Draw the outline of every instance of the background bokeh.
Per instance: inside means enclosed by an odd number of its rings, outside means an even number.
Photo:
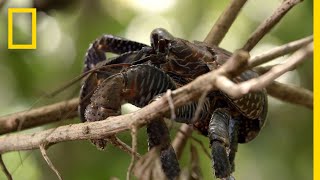
[[[55,89],[74,77],[80,74],[83,64],[83,59],[86,49],[93,40],[104,33],[122,36],[130,39],[149,44],[149,34],[155,27],[164,27],[177,36],[189,40],[203,40],[218,17],[230,1],[210,0],[100,0],[91,1],[79,0],[10,0],[0,11],[0,115],[12,113],[78,96],[79,85],[69,88],[54,98],[44,99],[33,105],[41,96]],[[248,144],[240,145],[236,159],[236,171],[234,175],[238,179],[266,180],[273,179],[312,179],[312,140],[312,111],[303,107],[284,103],[269,97],[269,111],[267,124],[259,136]],[[65,179],[109,179],[113,177],[125,179],[127,169],[130,162],[130,156],[122,151],[111,146],[105,151],[99,151],[87,141],[76,141],[57,144],[51,147],[48,151],[49,156],[57,168]],[[313,4],[312,0],[307,0],[297,6],[287,14],[285,18],[264,38],[252,52],[252,56],[267,49],[313,34]],[[7,50],[7,7],[31,7],[35,5],[38,9],[37,22],[37,50]],[[221,45],[225,49],[232,51],[241,47],[260,22],[270,15],[282,0],[252,0],[247,3]],[[57,179],[54,173],[50,170],[38,150],[26,152],[15,152],[4,154],[3,158],[16,180],[26,180]],[[279,81],[298,85],[313,90],[313,64],[311,58],[299,68],[281,77]],[[14,42],[23,42],[30,40],[30,15],[14,15]],[[213,178],[210,159],[205,155],[199,145],[193,142],[197,147],[200,154],[201,169],[205,180]],[[144,153],[147,148],[145,129],[140,129],[139,134],[139,152]],[[181,160],[181,167],[185,167],[189,164],[190,156],[190,141]],[[55,127],[64,123],[77,123],[79,119],[75,119],[66,122],[53,124],[29,130],[34,131]],[[118,137],[130,145],[130,133],[124,133]],[[195,137],[199,139],[208,147],[208,140],[194,132]],[[284,61],[286,57],[281,57],[274,62]],[[0,179],[5,179],[4,175],[0,172]],[[176,130],[172,127],[172,138]]]

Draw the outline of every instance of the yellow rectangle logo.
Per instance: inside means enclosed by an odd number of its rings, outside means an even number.
[[[36,49],[36,8],[8,8],[8,49]],[[13,13],[31,13],[32,19],[32,39],[31,44],[13,44]]]

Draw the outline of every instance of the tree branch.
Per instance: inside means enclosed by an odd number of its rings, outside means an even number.
[[[313,92],[312,92],[309,90],[299,87],[293,85],[285,84],[275,81],[273,83],[266,87],[268,94],[280,100],[294,104],[301,105],[306,107],[310,109],[313,109]]]
[[[286,63],[278,65],[272,68],[266,73],[262,75],[257,78],[251,79],[247,81],[243,82],[239,84],[236,84],[224,76],[221,76],[217,78],[217,82],[216,84],[219,89],[225,92],[230,96],[235,98],[243,96],[243,95],[253,91],[256,91],[271,84],[275,79],[279,77],[286,72],[289,71],[297,66],[303,61],[307,58],[311,57],[313,54],[313,43],[310,43],[310,44],[303,48],[302,48],[289,57]]]
[[[279,57],[293,52],[308,44],[313,41],[313,36],[309,36],[304,38],[303,38],[274,48],[255,56],[251,58],[250,58],[249,62],[250,66],[248,67],[252,68],[260,64],[262,64]]]
[[[16,113],[6,116],[0,117],[0,135],[3,134],[20,130],[43,125],[49,123],[58,121],[62,119],[68,119],[72,118],[77,117],[77,109],[79,102],[78,98],[67,101],[63,101],[58,103],[42,107],[27,111]]]
[[[246,51],[251,51],[260,40],[280,21],[289,10],[299,3],[303,1],[304,0],[283,0],[281,4],[270,17],[265,20],[254,32],[250,37],[242,49]]]
[[[216,22],[208,34],[204,41],[205,42],[210,45],[219,45],[220,43],[223,39],[230,28],[232,24],[235,20],[242,8],[245,4],[248,1],[246,0],[232,0],[232,1],[222,14],[221,14]]]

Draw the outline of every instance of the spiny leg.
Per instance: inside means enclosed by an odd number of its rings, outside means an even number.
[[[212,115],[209,125],[208,134],[210,141],[212,152],[213,163],[213,167],[215,172],[215,176],[218,178],[229,178],[229,177],[231,173],[231,169],[227,152],[227,147],[228,149],[230,145],[229,136],[229,132],[228,132],[230,116],[228,115],[228,111],[225,109],[216,109]]]
[[[109,52],[117,54],[122,54],[127,52],[138,51],[142,49],[143,47],[147,47],[148,45],[129,40],[123,38],[110,35],[103,35],[97,39],[91,44],[90,45],[85,56],[85,60],[84,62],[85,66],[83,70],[83,72],[85,72],[89,70],[94,68],[96,64],[107,59],[105,53]]]
[[[148,141],[149,150],[153,148],[154,147],[159,147],[160,149],[160,158],[162,166],[162,168],[168,179],[173,179],[179,176],[180,172],[180,169],[178,161],[176,155],[172,146],[171,147],[169,131],[165,123],[162,119],[158,119],[153,121],[147,125],[147,129]]]
[[[80,89],[80,94],[79,96],[80,100],[78,108],[79,117],[82,122],[85,122],[86,120],[84,116],[86,107],[90,104],[90,99],[94,91],[97,88],[98,84],[97,75],[98,74],[94,73],[88,76],[82,85]]]
[[[238,147],[238,137],[239,123],[239,119],[235,119],[231,118],[229,122],[229,131],[230,143],[230,147],[229,160],[231,168],[231,172],[234,172],[235,170],[235,158]]]
[[[147,131],[148,135],[149,149],[153,148],[155,146],[160,146],[160,159],[162,163],[162,167],[168,179],[173,179],[179,176],[180,170],[177,158],[172,146],[171,147],[170,141],[169,132],[163,120],[157,120],[151,122],[147,127]],[[184,123],[191,124],[196,111],[197,110],[198,102],[192,102],[188,104],[175,109],[175,117],[174,121]],[[206,118],[210,118],[209,116],[210,102],[211,102],[209,98],[204,100],[201,111],[198,117],[200,119],[204,122]],[[158,100],[161,97],[167,95],[164,93],[156,96],[153,100],[154,101]],[[166,117],[170,117],[170,114],[166,114]]]
[[[128,79],[134,79],[134,81],[128,81],[127,86],[132,88],[134,94],[130,93],[132,95],[128,98],[128,102],[140,107],[144,106],[151,101],[151,98],[156,101],[159,96],[158,94],[164,93],[167,89],[174,89],[176,88],[174,83],[169,76],[168,77],[165,73],[154,67],[146,65],[136,65],[138,71],[132,69],[137,73],[128,74]],[[162,168],[168,179],[173,179],[179,176],[180,170],[178,161],[176,155],[172,146],[171,145],[170,137],[168,129],[166,125],[162,119],[158,119],[153,121],[147,125],[147,132],[148,136],[149,148],[150,149],[156,146],[160,146],[160,157]]]

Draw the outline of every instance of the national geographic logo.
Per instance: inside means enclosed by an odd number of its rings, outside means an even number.
[[[36,8],[8,8],[8,49],[36,49]],[[13,41],[13,13],[31,13],[32,29],[31,30],[31,44],[14,44]]]

